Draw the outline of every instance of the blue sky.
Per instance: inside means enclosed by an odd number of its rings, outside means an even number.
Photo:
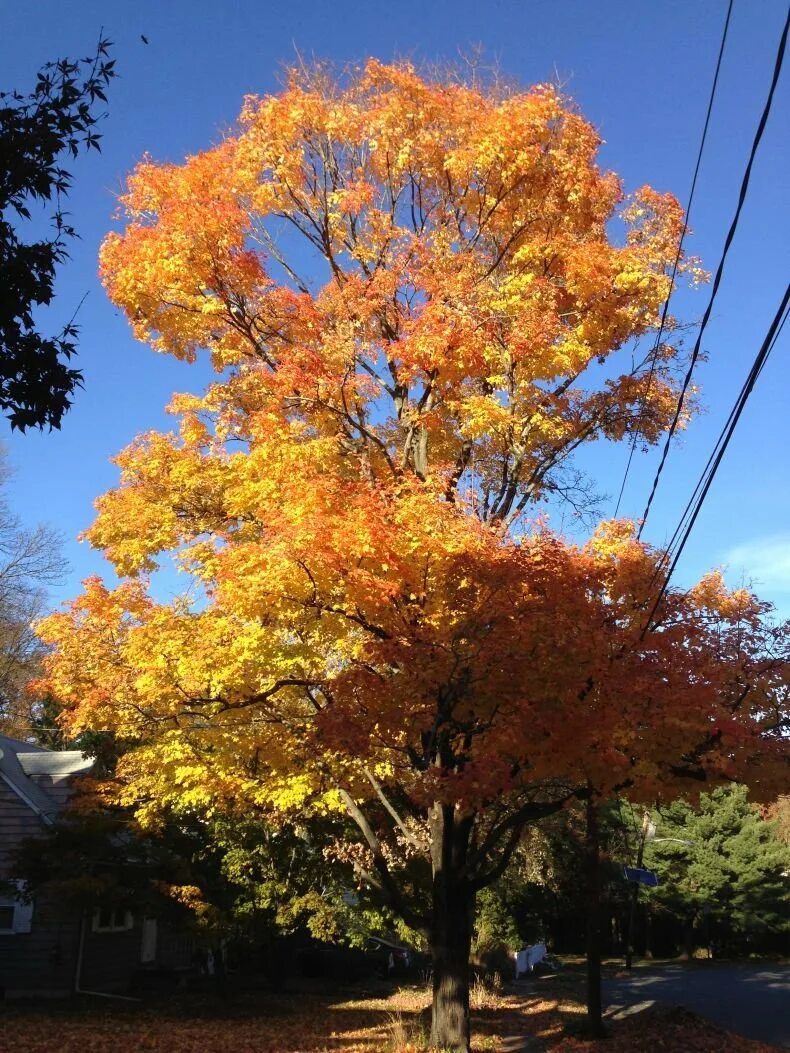
[[[46,521],[62,532],[71,571],[52,601],[76,594],[81,578],[107,569],[100,555],[75,539],[93,518],[92,501],[118,478],[109,458],[143,430],[170,426],[162,410],[174,390],[199,390],[211,375],[206,365],[187,366],[157,355],[131,338],[125,319],[107,301],[95,275],[98,245],[113,222],[116,195],[126,174],[146,150],[156,159],[176,161],[217,141],[236,118],[244,94],[276,91],[279,71],[296,53],[342,61],[367,57],[453,60],[480,44],[508,76],[525,84],[558,79],[605,138],[601,164],[617,171],[631,189],[647,183],[686,199],[726,8],[726,0],[486,0],[402,0],[395,6],[370,0],[217,1],[37,0],[0,8],[0,88],[28,88],[41,64],[55,57],[90,54],[101,25],[112,40],[120,78],[112,84],[103,153],[77,162],[69,206],[81,237],[57,285],[57,301],[44,322],[55,331],[83,298],[79,363],[86,384],[59,433],[16,435],[0,424],[16,473],[11,484],[12,503],[25,522]],[[659,544],[670,535],[781,298],[788,271],[790,175],[790,58],[753,173],[751,190],[704,346],[709,357],[697,375],[706,409],[673,450],[644,536]],[[790,333],[785,331],[750,401],[679,567],[678,580],[684,584],[714,565],[729,564],[730,581],[752,576],[784,615],[790,616],[790,472],[786,436],[790,382]],[[748,151],[766,94],[785,13],[785,0],[737,0],[691,224],[695,234],[687,247],[714,269],[732,213]],[[590,450],[582,460],[602,492],[617,495],[628,452],[623,448]],[[620,514],[637,517],[643,509],[658,454],[635,457]],[[674,309],[689,322],[701,316],[708,298],[704,290],[679,297]]]

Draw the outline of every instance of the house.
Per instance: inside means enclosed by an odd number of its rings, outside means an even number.
[[[89,772],[94,762],[78,751],[54,751],[0,735],[0,954],[0,997],[35,995],[65,995],[75,992],[109,993],[127,990],[142,970],[175,970],[189,967],[193,949],[189,937],[159,925],[157,920],[129,910],[106,907],[90,911],[63,904],[43,895],[28,903],[13,891],[23,887],[14,872],[14,861],[21,841],[44,834],[56,822],[73,790],[74,779]]]

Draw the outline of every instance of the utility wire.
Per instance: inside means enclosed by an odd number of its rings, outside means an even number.
[[[689,194],[685,209],[684,220],[672,269],[668,294],[663,306],[659,328],[653,349],[651,363],[644,394],[644,400],[649,395],[656,366],[657,357],[668,316],[668,310],[681,257],[684,239],[687,233],[690,215],[717,87],[734,0],[729,0],[713,81]],[[632,438],[627,464],[614,511],[614,518],[618,514],[639,436],[638,426]]]
[[[780,325],[775,334],[770,348],[769,349],[765,359],[760,366],[757,373],[757,379],[758,379],[778,339],[781,334],[782,330],[790,315],[790,307],[786,310]]]
[[[637,535],[640,539],[644,528],[682,411],[686,395],[700,352],[703,336],[711,315],[714,303],[722,278],[725,262],[735,234],[747,193],[753,165],[758,147],[765,129],[782,67],[790,22],[790,9],[789,9],[780,41],[769,91],[755,135],[747,164],[742,181],[736,210],[728,231],[719,263],[715,274],[710,298],[701,322],[688,370],[684,379],[675,414],[667,436],[660,461]]]
[[[708,472],[711,467],[736,413],[741,399],[745,398],[747,386],[754,383],[758,378],[777,342],[787,320],[790,310],[786,309],[780,324],[776,330],[766,353],[756,372],[753,366],[720,433],[712,452],[686,505],[684,511],[660,561],[657,566],[654,581],[660,572],[662,567],[671,559],[676,543],[682,532],[688,516],[691,512],[698,494],[703,486]]]
[[[684,528],[674,532],[673,542],[677,541],[667,573],[650,612],[641,635],[642,640],[650,629],[653,618],[667,589],[709,490],[726,451],[747,401],[775,345],[790,312],[790,285],[788,285],[751,368],[709,460],[681,518],[681,522],[688,520]]]

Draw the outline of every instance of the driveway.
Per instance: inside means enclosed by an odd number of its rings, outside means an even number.
[[[604,1004],[610,1007],[609,1012],[615,1011],[615,1007],[634,1007],[653,1002],[685,1007],[743,1036],[767,1042],[783,1048],[790,1048],[790,967],[781,965],[720,964],[714,962],[700,964],[637,967],[630,978],[605,979],[603,992]]]

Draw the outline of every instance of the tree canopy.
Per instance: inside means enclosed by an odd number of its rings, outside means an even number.
[[[576,500],[585,490],[569,458],[580,445],[598,438],[657,440],[674,415],[682,353],[671,339],[632,358],[620,353],[654,331],[669,285],[683,215],[675,199],[646,187],[626,198],[618,178],[597,166],[598,135],[569,102],[547,85],[522,93],[421,77],[411,66],[370,63],[336,80],[324,69],[295,71],[281,95],[246,100],[237,134],[180,165],[140,164],[123,200],[128,226],[105,241],[101,265],[109,295],[153,348],[190,361],[206,349],[220,376],[204,395],[173,398],[178,432],[144,434],[118,457],[122,484],[100,499],[89,537],[125,579],[114,589],[92,579],[79,599],[40,627],[50,647],[49,684],[69,708],[72,728],[108,728],[138,740],[120,767],[143,820],[161,810],[236,798],[280,813],[345,808],[361,830],[358,873],[412,924],[429,932],[434,956],[434,1042],[458,1049],[468,1046],[467,964],[474,893],[502,873],[526,823],[556,810],[574,796],[604,796],[622,787],[649,800],[681,778],[723,779],[749,768],[750,780],[767,796],[775,787],[786,659],[783,638],[764,623],[767,606],[712,574],[690,590],[668,589],[648,627],[646,614],[665,579],[661,554],[636,540],[631,523],[604,523],[584,545],[570,544],[535,516],[537,503],[553,495]],[[152,598],[147,575],[170,558],[197,584],[197,592],[165,604]],[[431,875],[432,906],[410,904],[403,864],[418,858]],[[698,277],[695,261],[681,258],[678,273]]]

